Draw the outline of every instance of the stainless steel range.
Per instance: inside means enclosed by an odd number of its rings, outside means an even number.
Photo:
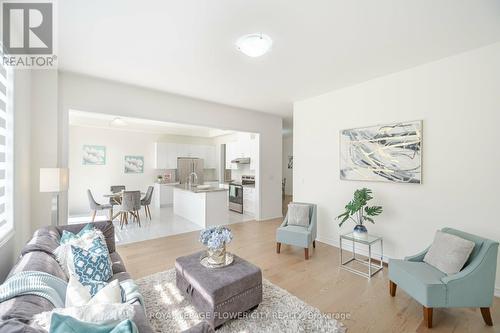
[[[251,176],[243,175],[241,181],[242,182],[233,182],[229,184],[229,210],[237,212],[243,215],[243,185],[255,185],[255,176]]]

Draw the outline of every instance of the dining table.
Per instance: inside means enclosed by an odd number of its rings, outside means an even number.
[[[115,205],[120,205],[122,201],[123,191],[119,191],[121,192],[117,192],[105,194],[104,193],[103,197],[108,198],[112,200],[117,204]],[[113,215],[113,204],[111,208],[111,214],[109,214],[113,217],[111,219],[112,221],[122,212],[117,212],[117,213]],[[140,191],[141,197],[147,193]]]

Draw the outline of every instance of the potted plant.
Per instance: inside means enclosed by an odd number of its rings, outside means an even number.
[[[229,228],[222,226],[214,226],[203,230],[200,234],[200,242],[207,247],[207,255],[209,264],[214,265],[223,265],[226,261],[226,245],[231,242],[233,236],[231,231]]]
[[[373,198],[372,194],[372,190],[365,188],[355,190],[354,194],[354,198],[345,206],[345,211],[336,218],[341,220],[339,227],[343,225],[346,221],[351,220],[356,224],[353,231],[359,235],[366,235],[367,229],[364,224],[364,222],[368,221],[375,224],[373,217],[377,216],[381,214],[383,210],[381,206],[368,206],[367,203]]]

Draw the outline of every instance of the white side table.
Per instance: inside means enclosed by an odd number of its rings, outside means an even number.
[[[367,233],[364,235],[360,236],[356,233],[353,232],[340,236],[340,266],[341,268],[370,279],[374,274],[383,269],[383,238],[379,236],[372,235]],[[368,260],[363,260],[356,257],[355,247],[356,243],[360,244],[367,245],[368,249]],[[378,258],[380,261],[379,265],[373,264],[372,261],[372,245],[378,242],[380,243],[380,259]],[[347,241],[352,241],[352,257],[344,261],[343,258],[343,241]],[[354,261],[360,263],[368,267],[368,272],[365,272],[352,267],[346,265]]]

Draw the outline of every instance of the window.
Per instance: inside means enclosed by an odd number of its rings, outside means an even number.
[[[0,65],[0,239],[4,238],[8,235],[13,232],[13,146],[13,119],[13,70]]]

